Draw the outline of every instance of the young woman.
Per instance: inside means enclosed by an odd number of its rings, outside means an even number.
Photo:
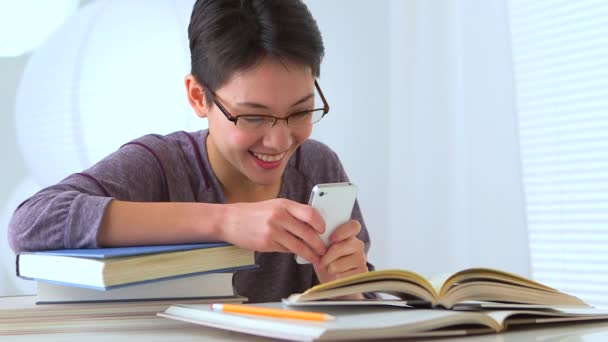
[[[117,246],[225,241],[256,252],[257,269],[236,272],[234,279],[236,291],[253,302],[276,301],[295,292],[301,292],[316,284],[367,271],[372,268],[365,257],[370,244],[359,207],[355,204],[352,219],[337,229],[326,248],[318,235],[325,230],[323,219],[316,210],[306,205],[314,184],[347,181],[347,177],[336,154],[323,144],[309,139],[314,124],[327,114],[329,107],[317,82],[324,50],[320,32],[308,9],[300,0],[198,0],[194,6],[188,31],[190,43],[192,71],[184,80],[188,99],[197,116],[208,119],[208,129],[194,133],[178,132],[167,135],[148,135],[130,142],[89,169],[70,176],[59,183],[37,193],[18,207],[10,223],[9,238],[14,251],[65,248],[87,248]],[[294,253],[311,261],[312,265],[299,265],[294,260]],[[323,103],[314,103],[315,91],[321,96]]]

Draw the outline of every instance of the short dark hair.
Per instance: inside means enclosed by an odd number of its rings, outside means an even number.
[[[205,86],[205,92],[213,91],[222,86],[234,72],[251,67],[262,58],[267,56],[303,64],[311,67],[313,76],[318,77],[320,73],[320,66],[324,53],[322,37],[316,22],[305,4],[300,0],[197,0],[194,5],[188,30],[191,58],[191,74]]]

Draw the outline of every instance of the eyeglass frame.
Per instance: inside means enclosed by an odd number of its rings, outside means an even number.
[[[329,105],[316,79],[314,82],[315,87],[319,94],[323,103],[323,107],[314,109],[294,112],[290,113],[287,117],[283,118],[277,117],[272,115],[260,114],[253,114],[233,115],[218,101],[217,96],[214,92],[210,90],[207,86],[203,84],[209,91],[210,96],[211,94],[211,99],[229,121],[233,122],[236,127],[237,122],[240,117],[263,117],[275,119],[270,127],[274,127],[278,120],[285,120],[288,127],[289,125],[289,118],[295,115],[300,114],[306,112],[311,112],[321,110],[323,110],[323,113],[320,119],[312,124],[318,122],[326,115],[327,115],[330,109]]]

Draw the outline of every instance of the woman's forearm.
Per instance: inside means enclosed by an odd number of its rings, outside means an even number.
[[[140,202],[130,202],[113,200],[109,205],[106,210],[98,232],[97,241],[100,247],[165,244],[191,243],[222,240],[222,231],[221,224],[225,205],[219,204],[180,202],[164,202],[160,203]]]

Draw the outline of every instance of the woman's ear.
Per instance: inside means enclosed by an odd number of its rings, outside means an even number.
[[[188,100],[196,115],[202,118],[206,118],[208,109],[207,102],[204,90],[200,83],[196,79],[192,74],[188,74],[185,78],[185,85],[187,93]]]

